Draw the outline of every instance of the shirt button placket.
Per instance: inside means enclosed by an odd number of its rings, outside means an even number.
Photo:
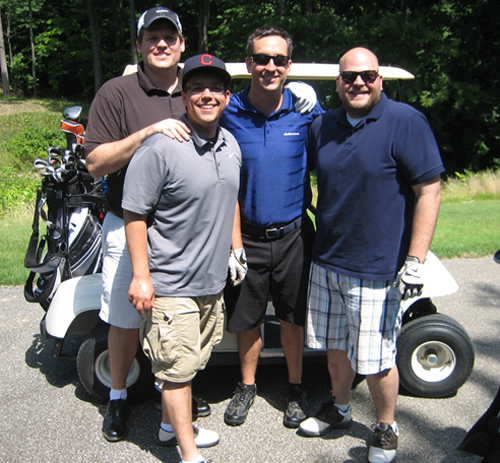
[[[212,145],[211,150],[212,155],[214,160],[216,170],[218,179],[220,182],[221,178],[220,169],[220,164],[217,157],[216,150],[214,145]]]

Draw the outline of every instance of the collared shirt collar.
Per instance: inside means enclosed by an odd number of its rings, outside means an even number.
[[[199,133],[194,126],[189,120],[187,114],[183,114],[179,119],[191,128],[191,137],[196,147],[200,149],[206,149],[206,145],[208,144],[217,148],[224,143],[227,143],[223,132],[219,126],[217,130],[217,136],[215,140],[208,139]]]
[[[138,82],[140,86],[148,95],[153,94],[161,94],[168,95],[168,92],[155,86],[151,81],[144,71],[144,64],[142,61],[137,68],[137,74]],[[174,90],[171,95],[175,96],[181,93],[182,89],[182,68],[178,67],[177,72],[178,81],[176,86]]]
[[[292,93],[288,89],[284,88],[283,91],[283,99],[281,107],[276,111],[270,114],[269,117],[280,112],[284,111],[288,112],[294,110],[294,107]],[[251,85],[248,85],[240,94],[239,108],[245,111],[251,111],[256,113],[260,113],[251,103],[249,97],[249,92]]]

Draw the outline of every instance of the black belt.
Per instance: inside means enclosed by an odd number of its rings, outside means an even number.
[[[265,238],[271,240],[280,238],[293,231],[296,229],[301,227],[302,223],[302,217],[300,217],[289,223],[282,226],[270,228],[262,228],[250,226],[251,225],[242,224],[242,233],[246,234]]]

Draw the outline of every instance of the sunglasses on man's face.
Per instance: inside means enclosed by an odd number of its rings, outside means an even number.
[[[210,85],[198,84],[194,84],[187,87],[186,90],[191,92],[191,94],[196,95],[203,93],[207,89],[213,94],[219,95],[225,93],[227,89],[224,85],[214,84]]]
[[[356,80],[359,75],[366,84],[372,84],[377,79],[378,75],[378,71],[374,70],[369,70],[365,71],[358,72],[350,71],[343,71],[339,73],[344,83],[349,84],[347,85],[353,84]]]
[[[279,55],[256,54],[253,54],[251,58],[253,62],[257,65],[267,65],[272,58],[275,66],[280,66],[282,67],[287,66],[289,60],[289,56]]]

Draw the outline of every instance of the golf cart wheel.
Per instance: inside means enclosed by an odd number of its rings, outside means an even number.
[[[416,319],[403,327],[398,337],[398,353],[397,362],[400,378],[400,384],[409,392],[417,396],[429,398],[437,398],[453,395],[467,380],[471,374],[474,363],[474,350],[471,340],[461,325],[450,317],[442,314],[433,314]]]
[[[81,344],[77,357],[77,369],[80,380],[85,389],[93,396],[99,400],[105,402],[109,400],[109,393],[111,386],[111,374],[109,364],[108,339],[108,328],[102,328],[90,334],[88,338]],[[151,372],[151,364],[139,348],[131,367],[127,380],[128,400],[132,402],[138,402],[150,397],[154,384],[154,377]]]

